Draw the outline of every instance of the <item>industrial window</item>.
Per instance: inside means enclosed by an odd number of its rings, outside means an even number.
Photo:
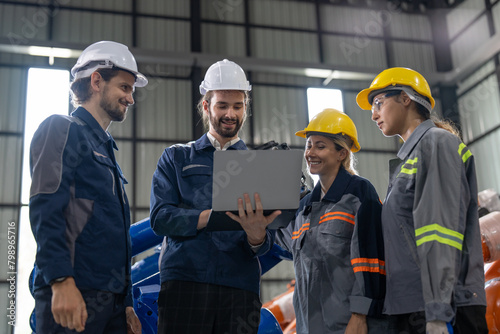
[[[18,246],[18,270],[16,298],[17,302],[15,334],[30,333],[29,318],[34,307],[34,300],[29,292],[28,285],[29,276],[33,267],[36,251],[36,244],[30,228],[28,206],[31,179],[29,169],[29,150],[33,134],[44,119],[53,114],[61,114],[68,115],[69,109],[69,71],[39,68],[31,68],[28,72],[28,79],[26,101],[26,116],[24,136],[24,147],[23,168],[21,197],[22,205],[20,219]]]

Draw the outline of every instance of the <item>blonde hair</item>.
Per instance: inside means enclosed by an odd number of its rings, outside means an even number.
[[[347,152],[346,156],[341,162],[341,163],[345,170],[352,175],[359,175],[355,167],[357,161],[355,156],[351,149],[352,145],[352,140],[349,137],[345,138],[344,135],[337,135],[335,136],[329,136],[332,140],[335,145],[336,151],[340,151],[344,148]],[[348,140],[351,144],[351,145],[348,145]]]

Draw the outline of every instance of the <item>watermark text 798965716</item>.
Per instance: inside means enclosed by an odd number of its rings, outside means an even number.
[[[16,234],[17,230],[15,222],[7,222],[7,244],[8,242],[7,251],[7,281],[9,285],[7,295],[9,302],[7,308],[7,312],[8,324],[15,327],[16,317],[16,278],[17,274],[16,257],[16,250],[17,252],[16,241],[17,241]]]

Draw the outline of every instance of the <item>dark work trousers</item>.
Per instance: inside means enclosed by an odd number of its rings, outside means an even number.
[[[485,317],[486,311],[486,306],[468,306],[458,307],[456,313],[455,322],[453,325],[453,334],[489,334]],[[397,321],[398,333],[403,334],[426,334],[426,327],[425,312],[416,312],[409,314],[396,315]]]
[[[235,334],[257,334],[260,321],[260,310],[262,305],[259,296],[252,292],[240,289],[210,284],[181,281],[168,281],[161,285],[158,302],[158,334]]]
[[[98,334],[122,334],[127,333],[127,328],[125,308],[125,296],[104,291],[94,290],[81,290],[82,295],[86,304],[88,316],[84,332],[79,333]],[[52,292],[50,287],[35,290],[36,334],[58,334],[77,333],[76,331],[67,329],[55,323],[51,309],[51,304]]]

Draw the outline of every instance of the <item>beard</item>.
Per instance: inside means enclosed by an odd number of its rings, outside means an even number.
[[[210,111],[209,118],[210,123],[217,134],[224,138],[232,138],[237,136],[239,131],[243,124],[240,119],[236,118],[232,118],[224,117],[218,119],[213,116],[211,112]],[[234,122],[234,126],[235,125],[233,129],[225,129],[222,124],[223,120],[224,121]]]
[[[108,115],[112,121],[117,122],[121,122],[125,120],[128,107],[126,108],[124,112],[121,110],[123,101],[121,99],[117,102],[112,102],[108,96],[108,87],[104,87],[102,98],[100,102],[100,106]]]

